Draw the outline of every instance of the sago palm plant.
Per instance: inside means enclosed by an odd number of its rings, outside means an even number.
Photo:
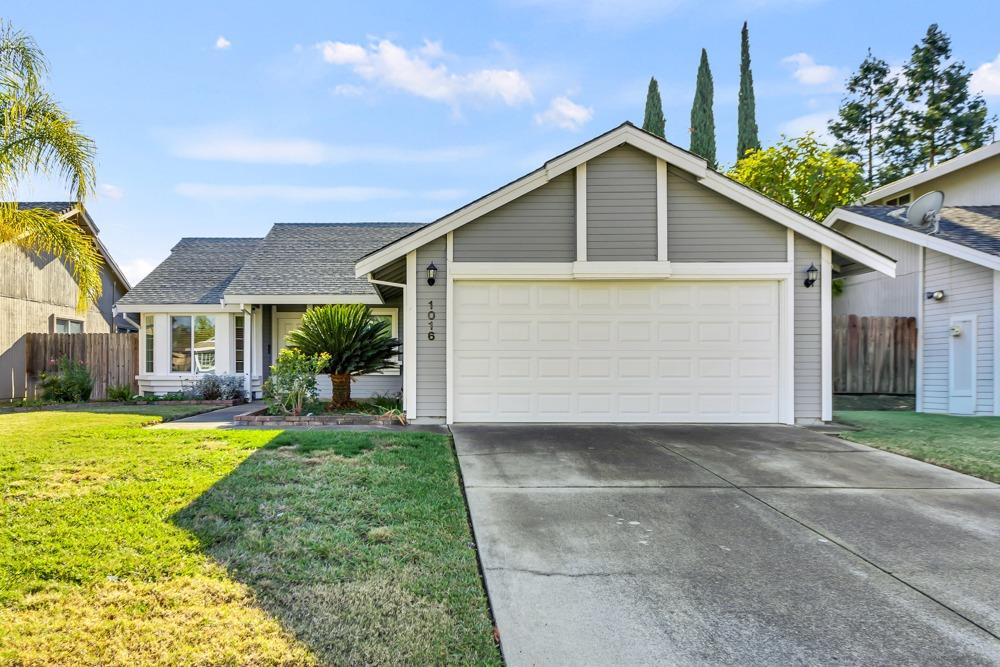
[[[75,199],[82,203],[95,187],[94,142],[79,131],[77,125],[40,85],[47,70],[45,58],[31,37],[17,30],[8,22],[0,19],[0,243],[12,243],[30,253],[47,253],[65,260],[72,270],[79,289],[77,308],[85,311],[88,302],[100,296],[102,257],[89,233],[68,217],[51,210],[19,207],[15,201],[19,185],[25,180],[39,174],[58,177],[70,188]]]
[[[392,336],[389,323],[384,320],[373,318],[368,307],[360,304],[339,304],[314,307],[305,312],[300,327],[287,335],[285,343],[307,355],[330,355],[324,370],[330,376],[333,390],[330,408],[344,407],[351,404],[351,383],[354,376],[377,372],[399,366],[393,359],[399,353],[400,341]]]

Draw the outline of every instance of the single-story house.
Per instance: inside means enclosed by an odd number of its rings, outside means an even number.
[[[0,400],[28,398],[33,389],[26,367],[26,333],[114,333],[134,330],[128,318],[112,312],[115,302],[130,289],[129,283],[99,236],[99,229],[85,207],[77,202],[60,201],[56,202],[18,202],[20,209],[45,209],[77,224],[91,236],[104,262],[101,272],[102,294],[83,311],[77,309],[79,287],[68,262],[49,253],[29,253],[12,243],[0,244],[0,322]]]
[[[843,294],[833,300],[834,315],[915,317],[917,322],[916,410],[923,412],[975,415],[1000,415],[1000,316],[1000,231],[1000,142],[996,142],[867,193],[863,205],[838,208],[830,214],[823,224],[898,260],[896,280],[872,274],[845,276]],[[933,190],[943,193],[944,201],[936,227],[910,225],[902,214],[906,206]]]
[[[276,225],[264,239],[187,239],[122,301],[129,309],[142,311],[145,369],[138,379],[144,391],[162,392],[192,379],[199,317],[213,318],[216,369],[248,374],[257,392],[270,359],[307,304],[363,302],[394,321],[403,343],[401,375],[390,378],[402,390],[406,413],[413,422],[693,422],[808,423],[831,419],[830,292],[834,265],[895,275],[894,260],[775,202],[709,168],[705,160],[626,123],[546,162],[542,167],[427,225]],[[355,386],[388,388],[387,378],[366,376]]]

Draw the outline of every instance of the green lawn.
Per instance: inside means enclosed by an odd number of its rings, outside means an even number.
[[[175,406],[144,407],[129,415],[109,411],[0,414],[0,665],[99,665],[499,664],[449,439],[436,434],[387,432],[174,431],[141,429],[159,413],[173,413]]]
[[[1000,483],[1000,417],[960,417],[907,412],[845,411],[834,413],[837,421],[860,427],[862,430],[840,434],[843,438],[945,467],[988,480]]]

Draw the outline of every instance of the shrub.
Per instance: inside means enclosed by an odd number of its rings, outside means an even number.
[[[275,364],[271,366],[270,376],[264,384],[264,394],[268,404],[268,410],[270,414],[290,413],[294,415],[301,415],[304,405],[309,401],[315,401],[317,396],[316,375],[321,372],[329,362],[329,356],[325,354],[308,355],[294,348],[286,348],[281,351]]]
[[[119,402],[127,402],[132,400],[134,395],[130,385],[116,385],[108,387],[106,396],[108,400]]]
[[[188,392],[192,398],[203,400],[228,400],[243,399],[245,395],[243,376],[227,374],[220,375],[212,374],[200,375]]]
[[[44,399],[61,402],[85,402],[89,400],[93,389],[93,380],[84,364],[70,359],[64,356],[59,360],[56,374],[41,373],[40,385]]]

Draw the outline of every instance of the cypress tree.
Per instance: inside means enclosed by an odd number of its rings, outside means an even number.
[[[644,130],[665,139],[665,120],[662,108],[662,102],[657,82],[655,77],[651,77],[648,88],[645,106],[644,120],[642,126]]]
[[[755,114],[755,98],[753,86],[753,79],[750,62],[748,27],[747,22],[744,22],[741,33],[741,49],[740,82],[738,108],[738,122],[737,161],[745,156],[748,150],[760,150],[760,145]]]
[[[716,147],[713,102],[714,95],[713,82],[708,60],[707,52],[703,47],[697,77],[695,95],[691,113],[691,135],[690,150],[708,161],[710,167],[714,169],[717,165],[716,158]]]
[[[982,95],[972,95],[969,89],[971,74],[962,61],[952,61],[950,38],[940,30],[937,24],[931,24],[920,44],[914,46],[910,60],[904,67],[904,91],[907,104],[905,131],[892,137],[892,147],[897,163],[905,175],[982,146],[990,140],[993,119],[987,117],[987,107]]]

